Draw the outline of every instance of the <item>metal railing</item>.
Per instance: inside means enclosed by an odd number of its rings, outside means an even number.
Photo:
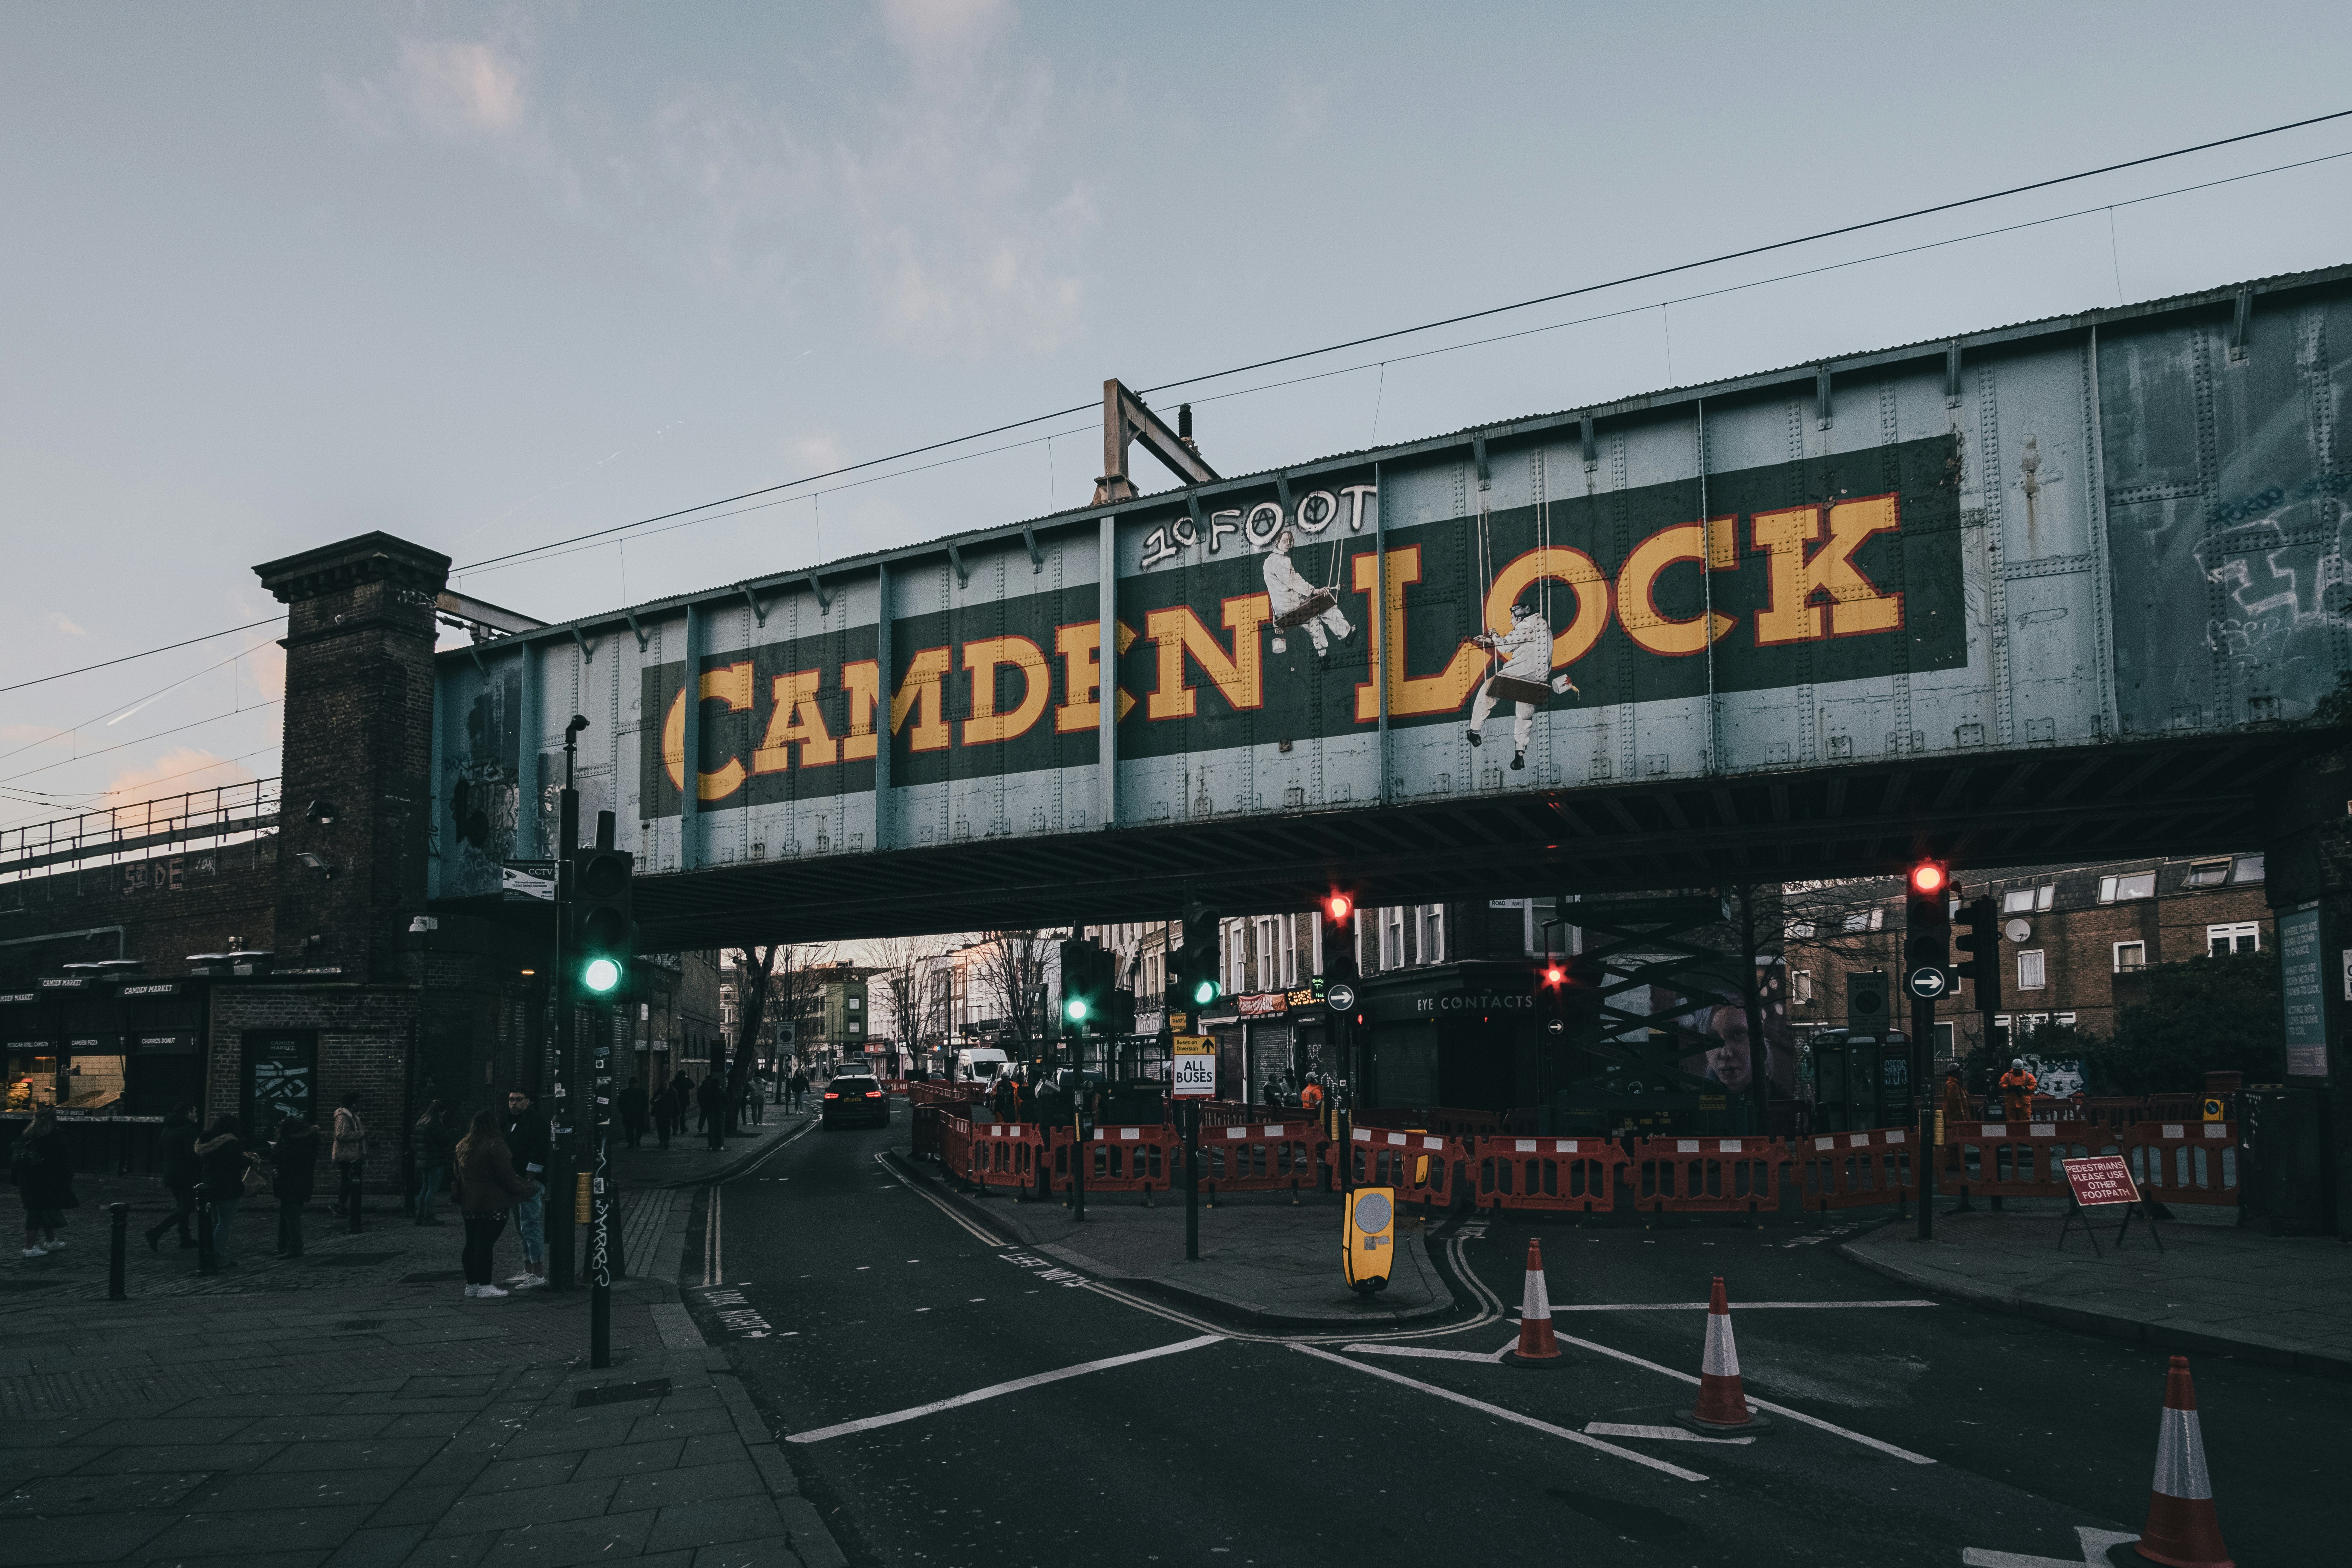
[[[54,868],[78,866],[91,861],[139,860],[245,841],[275,831],[281,813],[278,778],[266,778],[0,829],[0,878],[26,878]]]

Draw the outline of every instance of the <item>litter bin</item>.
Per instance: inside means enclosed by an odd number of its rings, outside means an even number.
[[[2300,1087],[2247,1086],[2237,1093],[2241,1224],[2273,1236],[2324,1235],[2329,1228],[2323,1100],[2319,1089]]]

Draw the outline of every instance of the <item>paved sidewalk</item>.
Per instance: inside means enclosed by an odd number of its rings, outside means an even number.
[[[935,1163],[898,1157],[899,1168],[952,1195],[997,1230],[1098,1279],[1123,1282],[1259,1328],[1382,1327],[1442,1318],[1453,1310],[1453,1295],[1423,1247],[1424,1216],[1415,1209],[1400,1213],[1391,1285],[1370,1300],[1357,1297],[1344,1283],[1340,1246],[1341,1211],[1337,1194],[1305,1193],[1297,1205],[1281,1194],[1230,1194],[1200,1209],[1200,1260],[1189,1263],[1184,1257],[1185,1208],[1181,1192],[1159,1194],[1154,1206],[1145,1206],[1130,1194],[1089,1200],[1086,1220],[1079,1222],[1061,1202],[1017,1202],[1000,1189],[976,1194],[944,1183]]]
[[[0,1270],[0,1458],[13,1489],[0,1496],[0,1556],[14,1563],[236,1564],[261,1568],[420,1564],[637,1563],[698,1568],[840,1564],[844,1559],[719,1347],[706,1345],[674,1288],[694,1206],[683,1190],[638,1191],[624,1205],[624,1230],[641,1246],[641,1275],[613,1289],[613,1368],[588,1371],[589,1293],[525,1292],[495,1302],[465,1300],[456,1276],[457,1231],[396,1223],[314,1242],[299,1263],[264,1259],[213,1280],[197,1280],[190,1254],[136,1252],[128,1302],[106,1302],[103,1247],[80,1247],[96,1226],[78,1226],[68,1254]],[[265,1247],[274,1215],[239,1219]],[[510,1235],[501,1244],[499,1274],[518,1260]]]
[[[2161,1350],[2232,1354],[2330,1376],[2352,1378],[2352,1249],[2331,1237],[2273,1237],[2235,1227],[2233,1210],[2159,1222],[2165,1252],[2158,1254],[2137,1218],[2120,1249],[2113,1245],[2117,1221],[2096,1220],[2103,1256],[2095,1256],[2078,1224],[2059,1248],[2063,1215],[2057,1202],[2011,1199],[2003,1214],[1937,1215],[1934,1242],[1919,1244],[1914,1221],[1893,1222],[1843,1246],[1843,1253],[1884,1276],[1924,1290],[2017,1312],[2066,1327],[2132,1340]]]
[[[709,1151],[706,1134],[673,1133],[668,1149],[660,1148],[657,1135],[649,1128],[642,1136],[639,1148],[630,1149],[615,1128],[611,1151],[613,1165],[625,1184],[634,1188],[656,1184],[698,1184],[721,1177],[766,1154],[779,1141],[815,1120],[814,1111],[790,1112],[780,1106],[766,1105],[761,1123],[744,1125],[737,1134],[727,1137],[721,1151]],[[894,1117],[904,1119],[904,1107],[894,1105]]]

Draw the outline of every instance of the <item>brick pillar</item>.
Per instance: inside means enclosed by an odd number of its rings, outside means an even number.
[[[394,982],[405,979],[403,937],[410,916],[424,910],[430,818],[436,597],[446,582],[449,557],[377,531],[257,566],[263,585],[289,606],[278,890],[275,930],[278,967],[339,966],[345,980]]]

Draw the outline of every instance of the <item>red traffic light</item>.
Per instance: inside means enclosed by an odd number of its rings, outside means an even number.
[[[1924,894],[1932,894],[1944,889],[1948,873],[1943,864],[1932,861],[1923,861],[1913,868],[1909,877],[1913,891]]]
[[[1351,896],[1342,893],[1334,893],[1327,897],[1324,905],[1324,911],[1329,921],[1335,923],[1345,922],[1352,913],[1353,904]]]
[[[1567,976],[1563,967],[1556,963],[1547,967],[1544,977],[1547,984],[1557,986],[1562,984]]]

